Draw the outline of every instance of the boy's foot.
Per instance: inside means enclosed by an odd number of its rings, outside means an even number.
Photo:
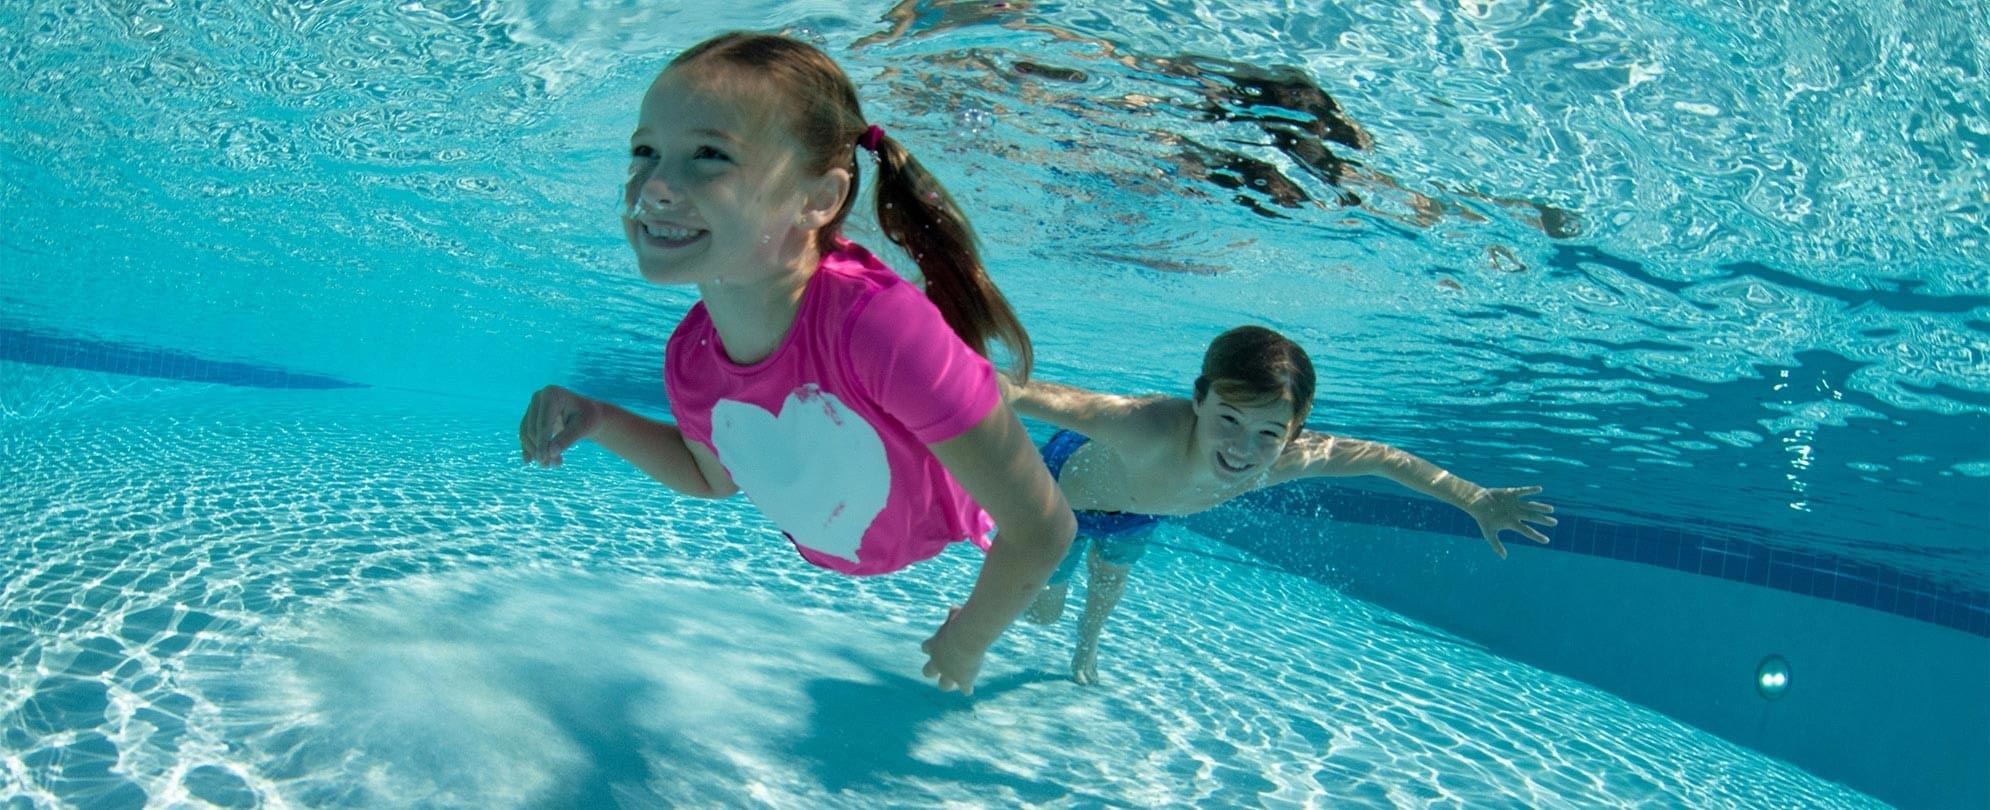
[[[1080,647],[1074,655],[1072,666],[1072,676],[1074,681],[1082,685],[1092,685],[1098,682],[1097,668],[1097,653],[1096,648],[1088,647]]]
[[[1025,613],[1026,619],[1037,624],[1049,624],[1058,620],[1061,616],[1068,594],[1068,583],[1046,587],[1037,597]]]

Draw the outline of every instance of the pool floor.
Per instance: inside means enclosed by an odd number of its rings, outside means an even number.
[[[0,515],[0,807],[443,807],[904,806],[1633,807],[1869,807],[1879,802],[1577,682],[1523,666],[1172,525],[1141,564],[1103,642],[1100,685],[1081,687],[1067,678],[1078,598],[1057,626],[1018,625],[992,650],[973,699],[938,692],[921,681],[919,644],[972,583],[979,554],[963,547],[893,577],[857,579],[811,569],[740,499],[718,503],[679,499],[598,450],[580,449],[556,472],[518,466],[512,404],[377,390],[271,391],[9,366],[46,384],[12,388],[0,437]],[[36,408],[18,396],[27,389],[67,392]]]

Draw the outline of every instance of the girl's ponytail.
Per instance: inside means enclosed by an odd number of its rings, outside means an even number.
[[[1015,361],[1014,377],[1027,380],[1034,356],[1027,333],[981,263],[971,227],[942,185],[900,144],[873,125],[858,140],[877,157],[876,214],[885,236],[905,250],[920,267],[928,295],[963,343],[987,357],[990,337],[1006,345]]]
[[[1006,344],[1014,358],[1016,378],[1026,380],[1032,365],[1032,347],[1024,329],[982,265],[971,228],[942,186],[898,143],[875,126],[867,126],[853,84],[831,58],[813,45],[783,36],[730,32],[700,43],[671,60],[671,70],[714,62],[738,69],[779,93],[810,169],[823,172],[837,166],[850,167],[854,184],[830,223],[816,233],[818,251],[833,251],[842,224],[854,204],[859,167],[855,151],[861,147],[878,158],[877,215],[885,236],[908,252],[921,269],[928,295],[958,337],[977,353],[987,356],[990,338]]]

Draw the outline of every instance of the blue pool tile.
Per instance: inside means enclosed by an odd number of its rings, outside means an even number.
[[[1703,553],[1702,546],[1695,542],[1686,544],[1681,547],[1676,569],[1694,574],[1699,571],[1701,558]]]
[[[1793,568],[1786,553],[1779,552],[1772,559],[1767,583],[1769,587],[1781,590],[1791,590],[1791,584],[1793,573]]]
[[[1761,531],[1708,521],[1691,520],[1659,526],[1643,526],[1594,520],[1570,515],[1551,534],[1549,549],[1659,566],[1843,602],[1990,637],[1990,591],[1955,589],[1888,566],[1823,553],[1778,547]],[[1238,503],[1259,512],[1272,511],[1310,520],[1322,519],[1475,536],[1477,527],[1463,512],[1423,499],[1372,492],[1356,487],[1329,485],[1299,485],[1254,493]],[[282,371],[257,368],[241,377],[258,380],[267,374],[270,384],[295,384]]]
[[[1652,565],[1660,564],[1662,542],[1652,537],[1641,537],[1634,542],[1632,556],[1635,561],[1643,564]]]
[[[1877,585],[1879,574],[1881,569],[1877,566],[1869,563],[1857,562],[1841,565],[1841,569],[1852,580],[1870,585]]]
[[[1750,584],[1757,585],[1766,585],[1770,558],[1766,552],[1758,549],[1757,553],[1751,555],[1748,559],[1745,571],[1745,581]]]
[[[1839,583],[1836,599],[1863,607],[1871,607],[1877,589],[1876,585],[1868,579],[1852,577],[1841,577]]]
[[[1731,560],[1737,559],[1734,555],[1726,553],[1720,553],[1712,555],[1703,556],[1702,573],[1719,578],[1727,578],[1726,572]]]
[[[1747,578],[1747,551],[1729,551],[1725,560],[1721,565],[1721,579],[1729,579],[1729,581],[1742,581]]]

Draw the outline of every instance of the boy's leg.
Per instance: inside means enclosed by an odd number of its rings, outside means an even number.
[[[1122,596],[1136,554],[1122,564],[1105,559],[1100,552],[1106,544],[1100,543],[1089,556],[1086,604],[1079,622],[1079,637],[1072,664],[1073,679],[1080,684],[1089,685],[1097,682],[1097,648],[1103,626]]]
[[[1026,618],[1033,623],[1046,625],[1057,621],[1061,616],[1068,597],[1069,585],[1068,581],[1047,586],[1036,598],[1025,613]]]
[[[1047,585],[1025,612],[1025,617],[1035,624],[1051,624],[1061,617],[1068,595],[1070,578],[1075,572],[1078,560],[1084,558],[1087,538],[1082,533],[1074,539],[1066,557],[1052,574]]]

